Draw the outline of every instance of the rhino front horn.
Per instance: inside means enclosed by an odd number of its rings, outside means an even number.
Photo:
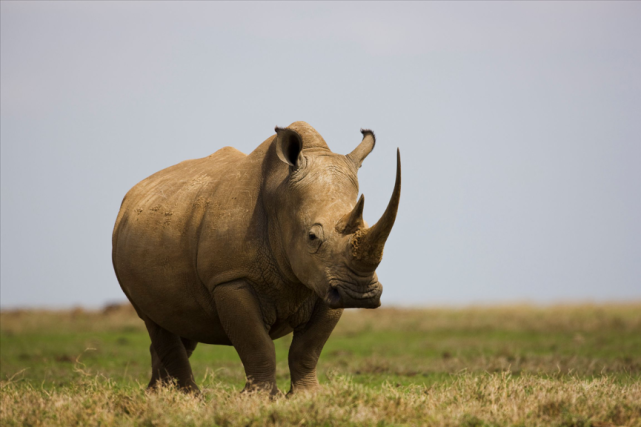
[[[384,245],[390,233],[396,218],[400,200],[401,186],[401,169],[400,150],[397,148],[397,163],[396,178],[393,193],[386,209],[382,216],[376,224],[370,228],[358,230],[352,238],[351,245],[352,256],[356,264],[363,269],[368,270],[374,270],[382,260],[383,251]]]

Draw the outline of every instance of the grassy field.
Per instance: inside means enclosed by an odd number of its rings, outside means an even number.
[[[319,393],[270,400],[260,395],[239,395],[244,382],[243,368],[233,347],[199,345],[191,358],[195,377],[204,394],[198,398],[168,388],[152,394],[144,391],[150,375],[149,340],[143,325],[127,305],[99,311],[5,311],[0,314],[0,371],[1,403],[0,426],[138,425],[142,426],[207,425],[480,425],[641,426],[641,303],[611,305],[521,306],[463,308],[347,310],[327,344],[319,363],[319,378],[324,387]],[[276,340],[278,386],[284,391],[290,389],[286,355],[292,336]]]

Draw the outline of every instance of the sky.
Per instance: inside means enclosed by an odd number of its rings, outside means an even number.
[[[365,220],[374,224],[386,207],[394,184],[396,147],[401,149],[404,182],[398,217],[377,273],[384,287],[383,306],[455,305],[524,302],[536,303],[641,300],[641,3],[637,2],[84,2],[4,2],[0,2],[1,308],[95,306],[125,300],[111,265],[111,233],[123,196],[136,183],[155,172],[183,160],[206,156],[227,145],[248,153],[273,134],[273,129],[303,119],[317,129],[334,152],[347,154],[361,141],[360,127],[375,130],[378,144],[359,172],[360,190],[366,195]]]

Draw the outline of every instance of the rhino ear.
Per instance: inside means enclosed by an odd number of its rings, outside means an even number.
[[[277,154],[280,160],[288,164],[293,167],[297,167],[300,154],[302,150],[302,139],[298,133],[290,129],[276,127],[275,130],[277,134],[276,149]]]
[[[346,156],[349,158],[356,164],[357,168],[360,168],[364,160],[370,153],[374,148],[376,140],[375,136],[373,131],[366,129],[361,129],[361,133],[363,134],[363,138],[360,144],[349,154]]]

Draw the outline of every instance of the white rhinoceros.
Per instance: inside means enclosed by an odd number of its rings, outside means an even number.
[[[182,389],[198,391],[188,359],[198,342],[235,346],[245,368],[247,380],[246,390],[264,389],[277,394],[275,378],[276,361],[273,340],[293,332],[293,338],[289,353],[291,392],[318,387],[316,365],[322,349],[345,308],[355,307],[374,308],[379,307],[382,288],[374,271],[382,259],[383,247],[394,223],[399,203],[401,182],[400,155],[397,151],[397,174],[393,194],[383,217],[369,229],[362,218],[364,198],[356,199],[359,193],[357,171],[376,143],[374,133],[364,129],[362,142],[347,156],[332,153],[319,133],[305,122],[296,122],[286,128],[276,128],[276,132],[248,155],[226,146],[206,158],[185,161],[165,169],[143,180],[130,190],[124,198],[113,232],[113,264],[121,287],[146,325],[151,339],[152,375],[149,387],[173,378]]]

